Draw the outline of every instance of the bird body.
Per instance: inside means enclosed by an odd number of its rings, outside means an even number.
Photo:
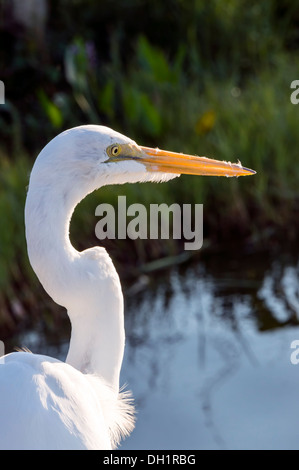
[[[91,374],[83,374],[74,367],[68,364],[46,356],[24,352],[16,352],[6,355],[4,365],[0,366],[1,423],[0,436],[1,449],[61,450],[92,449],[111,449],[119,442],[120,437],[130,433],[134,425],[130,396],[123,392],[116,394],[112,392],[110,387],[100,378]]]
[[[183,173],[194,174],[216,174],[230,176],[244,175],[254,173],[238,165],[139,146],[132,140],[106,127],[90,125],[77,127],[61,133],[45,146],[36,160],[31,173],[25,209],[26,236],[29,259],[34,270],[46,291],[56,303],[66,308],[72,326],[69,350],[65,363],[49,357],[25,352],[11,353],[4,357],[0,366],[0,449],[112,449],[118,445],[121,438],[128,435],[134,427],[134,409],[129,393],[120,391],[119,379],[125,344],[123,296],[119,277],[109,256],[104,248],[96,247],[80,252],[73,247],[69,238],[70,221],[76,205],[89,193],[108,184],[167,181]]]

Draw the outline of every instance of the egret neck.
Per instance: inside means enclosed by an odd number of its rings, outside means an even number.
[[[55,302],[66,308],[72,325],[71,340],[66,362],[82,372],[100,375],[117,393],[119,389],[119,375],[123,357],[125,337],[123,311],[123,297],[118,275],[109,256],[104,248],[96,247],[80,252],[73,247],[69,238],[69,229],[71,217],[76,206],[86,195],[96,189],[94,183],[82,181],[81,185],[71,185],[68,177],[58,179],[47,175],[48,184],[44,185],[38,167],[32,170],[25,211],[26,237],[30,262],[42,285]]]

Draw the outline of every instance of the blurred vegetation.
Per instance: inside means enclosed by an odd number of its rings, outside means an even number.
[[[253,247],[272,245],[281,235],[285,241],[298,238],[299,182],[298,150],[299,146],[298,118],[299,108],[290,103],[290,83],[298,78],[299,10],[291,0],[278,1],[212,0],[151,0],[113,0],[74,0],[38,2],[46,8],[30,23],[17,16],[13,6],[19,2],[0,2],[1,78],[4,82],[6,103],[0,106],[0,322],[10,330],[27,316],[23,313],[30,308],[32,312],[41,289],[28,263],[24,235],[23,211],[30,169],[37,154],[49,140],[64,129],[81,124],[96,123],[107,125],[131,137],[141,144],[233,161],[241,160],[242,164],[257,171],[257,176],[237,179],[225,179],[184,176],[165,185],[126,185],[120,188],[108,187],[89,197],[79,205],[74,215],[71,234],[74,243],[80,250],[99,242],[94,235],[96,205],[103,201],[116,204],[118,194],[127,195],[128,202],[204,203],[204,238],[215,243],[242,242]],[[122,275],[139,272],[145,263],[162,257],[178,255],[183,247],[173,241],[158,241],[127,240],[105,242]],[[21,5],[36,3],[28,0]]]

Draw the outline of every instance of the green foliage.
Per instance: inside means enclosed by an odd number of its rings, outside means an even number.
[[[49,99],[43,90],[39,90],[37,94],[37,96],[41,105],[53,128],[61,128],[63,122],[63,118],[62,113],[58,106]]]

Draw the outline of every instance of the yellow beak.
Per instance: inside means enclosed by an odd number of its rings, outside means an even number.
[[[173,152],[141,146],[143,153],[140,159],[145,164],[149,171],[179,174],[207,175],[216,176],[228,176],[226,177],[251,175],[256,173],[255,171],[241,166],[240,163],[235,164],[228,162],[220,161],[212,159]]]

